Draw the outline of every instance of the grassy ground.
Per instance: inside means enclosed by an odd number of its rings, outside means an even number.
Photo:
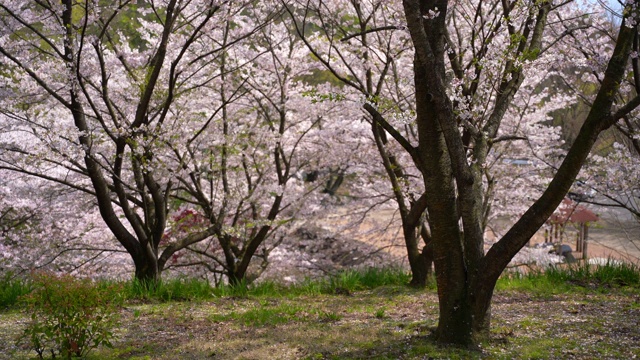
[[[121,309],[122,320],[113,349],[99,348],[90,354],[89,359],[446,359],[628,359],[640,357],[640,290],[632,275],[600,277],[582,271],[573,274],[562,272],[554,275],[518,277],[501,281],[495,294],[492,311],[492,329],[490,337],[481,341],[479,350],[439,348],[429,339],[437,321],[437,296],[434,289],[418,290],[391,283],[364,284],[347,276],[322,283],[310,283],[296,289],[283,289],[273,284],[241,291],[218,289],[206,296],[193,296],[193,301],[163,301],[151,296],[132,299]],[[28,320],[28,315],[14,307],[0,313],[0,359],[25,359],[36,358],[26,345],[15,346],[15,342]]]

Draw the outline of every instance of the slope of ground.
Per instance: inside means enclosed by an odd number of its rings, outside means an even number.
[[[221,298],[204,302],[180,302],[156,304],[130,304],[121,310],[123,321],[118,330],[114,349],[99,349],[91,354],[90,359],[377,359],[528,359],[630,359],[640,357],[640,291],[636,289],[577,288],[569,294],[560,293],[543,295],[513,290],[496,292],[493,310],[493,324],[490,338],[483,341],[479,350],[443,349],[435,346],[428,336],[437,322],[437,297],[433,290],[418,291],[403,287],[388,286],[342,295],[229,298]],[[29,318],[25,315],[14,311],[0,313],[0,359],[25,359],[36,358],[26,345],[15,346],[14,342]]]

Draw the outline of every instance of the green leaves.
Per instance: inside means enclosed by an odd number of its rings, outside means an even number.
[[[302,95],[311,99],[312,104],[318,103],[327,102],[337,102],[342,101],[346,99],[345,95],[340,93],[319,93],[316,88],[311,90],[302,92]]]

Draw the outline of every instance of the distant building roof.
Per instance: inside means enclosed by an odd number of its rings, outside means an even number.
[[[575,223],[583,223],[599,221],[599,217],[591,211],[568,198],[565,198],[554,214],[549,218],[549,222],[554,223],[564,223],[568,222]]]

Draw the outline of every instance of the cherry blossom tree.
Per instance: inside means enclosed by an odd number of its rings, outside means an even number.
[[[132,270],[125,252],[114,245],[112,236],[103,223],[90,198],[73,190],[39,179],[12,172],[3,171],[0,200],[0,226],[2,230],[0,237],[0,251],[2,255],[0,262],[0,274],[14,276],[37,270],[70,273],[85,277],[103,277],[120,278],[128,276]]]
[[[380,104],[381,111],[391,117],[397,134],[405,137],[405,144],[417,142],[416,126],[410,119],[415,112],[412,95],[410,66],[412,55],[408,33],[400,31],[389,31],[397,28],[402,16],[402,10],[398,2],[334,2],[317,1],[296,3],[288,2],[288,10],[296,30],[311,52],[325,67],[332,77],[346,85],[341,91],[341,96],[355,103],[362,103],[363,98]],[[381,163],[393,193],[378,198],[378,204],[392,198],[398,207],[410,267],[413,275],[411,284],[415,286],[425,286],[431,264],[429,246],[421,250],[420,242],[424,239],[425,245],[430,242],[430,231],[425,225],[426,218],[424,193],[418,170],[412,163],[411,155],[404,151],[399,143],[390,141],[390,137],[380,123],[367,116],[369,134],[364,138],[371,138],[376,147],[378,160],[371,160],[371,154],[365,160],[377,166]],[[379,183],[371,181],[367,186],[380,189]],[[369,171],[373,173],[377,171],[372,166]]]
[[[177,176],[176,198],[188,205],[173,218],[175,224],[168,238],[210,227],[213,233],[207,240],[189,246],[190,253],[177,255],[169,266],[180,267],[198,265],[215,274],[224,274],[232,285],[257,277],[267,266],[269,253],[283,238],[302,207],[310,207],[318,201],[316,186],[305,182],[300,175],[304,169],[311,171],[311,166],[322,166],[317,159],[326,151],[316,142],[327,135],[319,127],[324,117],[336,115],[330,102],[314,103],[305,80],[319,66],[309,59],[307,51],[281,21],[275,19],[255,31],[251,38],[241,46],[229,47],[219,58],[215,67],[220,73],[219,80],[211,86],[221,100],[220,107],[210,114],[203,114],[205,119],[194,122],[195,129],[180,129],[186,133],[175,137],[189,141],[174,143],[172,161],[182,165],[182,174]],[[204,106],[195,106],[190,103],[209,100],[189,96],[183,116],[197,119]],[[281,4],[264,2],[244,11],[256,19]],[[263,261],[252,270],[250,265],[253,258],[259,258]],[[233,39],[227,34],[233,30],[227,26],[220,39]],[[334,158],[334,165],[341,165],[340,158]]]
[[[625,116],[606,132],[606,136],[601,137],[578,179],[580,180],[572,190],[580,201],[607,207],[623,209],[631,213],[636,219],[640,219],[640,193],[638,187],[640,144],[639,138],[640,130],[638,111],[634,110]],[[595,94],[589,90],[601,84],[603,79],[605,67],[602,54],[608,53],[615,43],[615,39],[610,36],[621,25],[616,21],[624,16],[610,8],[612,18],[601,19],[597,27],[598,31],[587,37],[583,36],[567,46],[575,48],[576,58],[582,59],[576,64],[579,76],[572,83],[564,84],[577,94],[580,101],[575,107],[579,110],[593,105]],[[638,93],[637,78],[639,39],[634,39],[631,63],[635,76],[625,78],[621,84],[620,91],[614,101],[619,104],[624,104],[630,100]]]
[[[156,280],[167,262],[175,252],[210,236],[216,231],[215,225],[185,235],[159,253],[178,176],[186,169],[181,164],[172,162],[165,147],[185,140],[174,135],[173,130],[191,126],[193,120],[182,118],[185,97],[201,100],[202,112],[212,113],[225,101],[209,90],[209,84],[220,80],[220,72],[209,67],[231,46],[245,39],[267,20],[245,17],[242,12],[245,4],[240,2],[182,1],[177,0],[144,2],[126,1],[110,4],[70,1],[57,2],[3,1],[0,5],[3,32],[0,47],[6,69],[1,79],[7,96],[3,98],[3,122],[13,129],[3,138],[3,168],[53,181],[92,196],[96,202],[103,220],[119,243],[130,255],[135,265],[135,277],[142,280]],[[227,38],[221,40],[225,28],[235,29]]]
[[[484,233],[493,175],[487,176],[491,159],[499,159],[501,144],[507,142],[530,141],[543,130],[540,115],[546,116],[543,104],[552,101],[555,94],[534,102],[540,110],[532,121],[518,128],[518,112],[526,120],[532,115],[521,108],[537,93],[548,87],[550,80],[539,76],[553,70],[556,76],[562,76],[567,58],[561,43],[587,27],[584,20],[585,7],[565,2],[485,2],[414,1],[404,0],[401,7],[406,23],[396,16],[393,23],[373,24],[374,13],[385,11],[400,3],[317,1],[291,4],[290,13],[295,19],[298,32],[318,59],[349,87],[365,96],[364,109],[370,116],[373,129],[384,130],[408,157],[423,181],[412,204],[409,220],[426,216],[432,240],[440,306],[440,317],[436,335],[440,343],[473,343],[473,332],[487,330],[489,323],[490,304],[495,283],[506,266],[554,211],[568,191],[599,134],[635,109],[638,104],[637,96],[614,109],[613,102],[626,71],[636,25],[634,4],[629,4],[612,54],[604,57],[606,70],[591,109],[576,139],[563,157],[556,158],[548,184],[529,194],[531,198],[518,220],[485,254]],[[382,84],[390,66],[381,66],[391,60],[367,63],[367,53],[380,54],[371,42],[360,40],[358,44],[344,45],[339,40],[386,34],[389,43],[396,43],[391,35],[406,28],[409,32],[413,54],[413,85],[415,104],[415,133],[409,132],[388,113],[379,93],[366,84]],[[356,9],[341,17],[324,17],[352,25],[346,31],[316,14],[348,10],[351,5]],[[321,29],[322,36],[315,36],[310,29],[316,18]],[[366,8],[366,16],[358,17],[358,8]],[[544,149],[527,145],[536,154]],[[415,225],[411,220],[402,224]]]
[[[167,268],[192,270],[194,264],[227,278],[233,284],[244,281],[255,254],[268,264],[268,255],[301,209],[308,214],[327,196],[315,190],[316,185],[305,181],[300,174],[330,167],[346,170],[355,150],[329,156],[327,140],[335,137],[332,128],[321,127],[326,118],[348,122],[356,118],[340,110],[342,104],[325,98],[331,86],[309,87],[319,67],[284,22],[278,20],[280,3],[202,2],[169,1],[138,4],[126,1],[113,5],[66,2],[57,7],[50,4],[2,4],[2,18],[8,30],[0,48],[10,72],[2,79],[8,92],[2,105],[3,149],[2,168],[58,183],[93,198],[107,227],[134,261],[137,279],[154,280]],[[360,140],[340,149],[355,149]]]
[[[439,285],[441,315],[438,330],[439,340],[446,342],[470,342],[470,329],[486,327],[492,290],[496,280],[510,259],[516,254],[559,204],[569,189],[600,132],[608,127],[637,106],[637,99],[612,112],[612,102],[624,73],[635,31],[633,26],[622,26],[617,43],[598,94],[589,114],[576,140],[572,145],[549,185],[538,199],[497,243],[484,255],[482,249],[471,244],[480,244],[478,196],[472,195],[479,183],[479,169],[476,164],[482,164],[490,145],[489,139],[495,139],[503,114],[522,82],[525,66],[518,66],[517,60],[534,60],[540,56],[544,47],[542,35],[555,8],[552,3],[536,3],[524,8],[520,15],[524,22],[520,32],[511,24],[506,24],[510,34],[510,44],[516,56],[506,59],[495,100],[495,109],[479,133],[473,134],[471,163],[469,162],[459,129],[450,123],[455,117],[440,74],[428,71],[444,57],[444,46],[434,33],[444,30],[445,18],[436,17],[423,22],[419,14],[428,12],[428,4],[405,1],[407,19],[417,53],[415,65],[416,77],[428,85],[423,88],[416,81],[418,108],[418,118],[420,123],[420,104],[424,105],[425,136],[432,136],[432,140],[439,141],[426,146],[433,146],[431,155],[441,154],[432,158],[427,157],[428,163],[445,170],[426,180],[427,187],[434,186],[458,199],[459,205],[441,197],[434,199],[433,207],[449,205],[452,211],[442,214],[442,224],[433,224],[434,231],[440,225],[441,236],[450,239],[449,246],[465,243],[459,248],[458,257],[449,256],[440,264]],[[517,8],[504,7],[504,12],[512,19],[517,18]],[[436,258],[445,251],[436,247]],[[443,3],[439,10],[447,10],[447,4]],[[428,114],[435,112],[435,120]]]

